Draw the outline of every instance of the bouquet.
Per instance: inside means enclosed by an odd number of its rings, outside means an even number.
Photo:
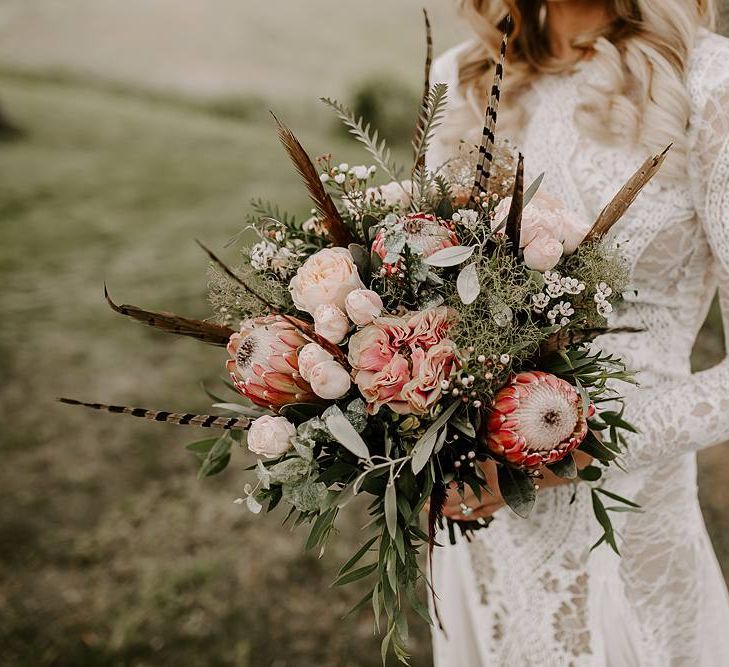
[[[590,341],[609,330],[606,319],[626,288],[629,273],[621,255],[603,237],[661,165],[664,155],[649,159],[591,225],[534,183],[524,184],[524,158],[507,143],[496,143],[494,133],[507,38],[505,34],[480,147],[461,146],[460,155],[434,171],[425,167],[426,152],[443,113],[447,92],[445,84],[430,84],[426,65],[426,85],[413,142],[414,158],[407,180],[379,136],[341,104],[324,99],[371,155],[374,165],[337,164],[329,154],[312,161],[292,132],[276,119],[280,140],[303,180],[315,208],[303,224],[271,204],[255,201],[238,267],[233,270],[206,248],[212,262],[211,300],[218,317],[211,323],[107,301],[115,311],[156,328],[227,348],[226,365],[235,399],[214,397],[217,415],[180,414],[65,400],[69,403],[161,421],[222,430],[221,436],[187,445],[202,461],[200,476],[214,475],[227,467],[233,448],[243,443],[258,457],[239,501],[255,514],[283,504],[293,525],[310,524],[307,548],[324,550],[342,508],[357,494],[368,497],[371,536],[340,570],[337,585],[368,578],[373,585],[360,604],[371,604],[378,630],[384,614],[383,659],[390,646],[400,660],[406,660],[407,606],[431,623],[431,615],[415,589],[424,577],[418,553],[434,548],[438,527],[446,524],[451,538],[483,528],[487,521],[443,522],[442,510],[449,488],[471,489],[477,497],[492,493],[481,466],[488,461],[497,467],[498,491],[514,513],[526,518],[537,501],[536,487],[546,468],[561,478],[589,482],[601,542],[618,551],[609,511],[636,508],[598,483],[607,466],[617,465],[630,425],[623,418],[615,381],[633,381],[622,360],[591,348]],[[578,470],[573,453],[578,450],[591,456],[594,464]],[[433,48],[428,25],[428,63]]]

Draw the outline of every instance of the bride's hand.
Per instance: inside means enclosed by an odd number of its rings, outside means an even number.
[[[449,490],[443,512],[444,516],[455,521],[472,521],[477,519],[490,517],[498,510],[504,507],[505,503],[499,491],[496,464],[492,461],[486,461],[482,466],[487,483],[493,494],[483,491],[480,501],[468,486],[462,495],[453,484]],[[543,477],[538,483],[538,489],[552,488],[569,484],[575,481],[558,477],[547,468],[543,468],[541,472]],[[573,453],[578,468],[582,469],[590,465],[594,459],[580,450]]]

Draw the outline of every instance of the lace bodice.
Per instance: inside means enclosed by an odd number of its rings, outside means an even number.
[[[633,290],[612,317],[610,325],[638,327],[641,333],[603,336],[597,344],[623,357],[629,366],[639,371],[640,388],[630,392],[625,416],[641,430],[631,438],[624,464],[629,473],[611,472],[605,486],[642,503],[643,514],[622,515],[619,525],[624,557],[619,561],[599,550],[589,556],[584,547],[595,540],[588,495],[580,491],[576,503],[569,504],[569,490],[559,489],[542,493],[535,517],[524,523],[503,511],[471,548],[471,564],[483,595],[478,604],[488,612],[493,636],[482,659],[488,664],[569,664],[554,656],[572,655],[579,665],[603,664],[597,658],[606,652],[594,618],[605,616],[594,596],[600,591],[625,608],[616,623],[637,625],[626,629],[642,665],[727,664],[701,660],[702,655],[718,659],[695,629],[699,622],[718,631],[729,629],[729,608],[721,579],[714,599],[697,582],[713,561],[696,500],[694,451],[729,440],[729,358],[709,370],[691,375],[690,353],[718,286],[725,327],[729,329],[729,40],[702,30],[691,56],[686,81],[692,103],[685,177],[679,180],[654,179],[610,235],[630,262]],[[570,74],[541,76],[519,99],[529,109],[527,125],[515,140],[524,155],[527,182],[545,171],[544,188],[591,221],[650,152],[642,146],[606,146],[581,134],[573,121],[582,85],[594,83],[595,70],[588,60]],[[449,83],[449,113],[469,104],[458,93],[458,47],[437,61],[433,80]],[[513,620],[541,628],[552,644],[526,649],[528,635]],[[428,159],[432,167],[451,156],[455,147],[438,136]],[[474,110],[472,127],[463,127],[463,139],[473,139],[480,134],[481,115]],[[504,573],[493,556],[510,549],[515,561]],[[547,624],[530,610],[537,604],[552,614]],[[526,585],[530,591],[520,606],[517,590]],[[609,581],[608,571],[620,582],[619,588]],[[521,608],[527,618],[513,619]]]

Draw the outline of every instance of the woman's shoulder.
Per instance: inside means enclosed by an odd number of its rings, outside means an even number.
[[[459,65],[461,56],[471,45],[472,41],[465,41],[449,49],[436,58],[433,64],[431,74],[431,83],[446,83],[453,95],[457,89],[459,81]]]
[[[696,42],[689,57],[686,78],[686,82],[692,101],[692,106],[696,109],[703,108],[707,100],[717,93],[726,91],[729,86],[729,39],[705,29],[701,29],[697,36]]]

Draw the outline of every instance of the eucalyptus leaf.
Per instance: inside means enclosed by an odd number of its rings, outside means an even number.
[[[443,410],[441,414],[430,426],[416,443],[411,453],[411,463],[413,472],[417,474],[425,467],[431,456],[435,447],[440,429],[444,426],[460,405],[460,402],[454,402]]]
[[[394,539],[397,531],[397,514],[396,491],[394,480],[390,480],[386,488],[384,500],[384,504],[385,518],[387,529],[391,537]]]
[[[233,442],[226,433],[215,441],[215,442],[208,452],[198,472],[198,479],[215,475],[223,471],[227,466],[231,457],[230,450]]]
[[[458,276],[456,284],[458,293],[461,300],[465,305],[471,305],[478,297],[481,290],[478,276],[477,265],[475,262],[468,265],[461,270]]]
[[[543,171],[531,184],[528,188],[524,193],[523,198],[523,206],[525,207],[531,200],[537,192],[543,181],[545,174]]]
[[[211,407],[250,417],[256,417],[268,414],[272,413],[268,410],[254,406],[246,406],[235,403],[214,403]]]
[[[349,244],[348,248],[358,271],[360,277],[365,283],[369,283],[370,269],[370,254],[364,247],[358,244]]]
[[[370,455],[366,444],[354,427],[342,412],[337,406],[332,406],[326,411],[329,413],[325,418],[326,425],[333,438],[348,450],[360,459],[369,459]]]
[[[253,514],[258,514],[262,511],[262,506],[256,499],[253,495],[249,495],[246,499],[246,505],[249,511]]]
[[[522,518],[527,518],[533,509],[536,502],[537,496],[536,490],[530,477],[523,471],[509,467],[505,465],[501,465],[498,469],[498,479],[500,492],[505,502],[516,514]]]
[[[573,456],[570,452],[568,455],[559,461],[547,465],[547,468],[557,476],[564,479],[575,479],[579,473]]]
[[[472,256],[475,250],[475,246],[452,246],[438,251],[423,260],[427,265],[438,267],[449,267],[456,266],[465,262]]]

